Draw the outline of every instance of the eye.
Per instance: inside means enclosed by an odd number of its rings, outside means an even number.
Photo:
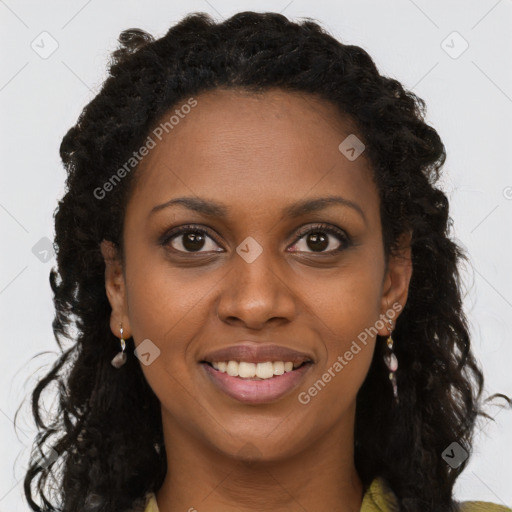
[[[220,252],[223,250],[217,251],[213,248],[208,249],[207,239],[209,239],[215,242],[205,229],[194,225],[187,225],[175,229],[168,233],[162,241],[162,245],[166,246],[170,245],[175,251],[183,253],[206,252],[214,251],[215,252]],[[205,246],[206,244],[207,250],[205,251],[201,251]]]
[[[308,247],[313,252],[330,254],[339,252],[351,245],[350,237],[344,233],[341,229],[325,224],[321,224],[310,227],[307,227],[301,230],[297,234],[293,247],[298,252],[307,252]],[[199,226],[193,225],[185,225],[170,231],[164,238],[161,243],[165,246],[170,246],[175,252],[187,254],[205,252],[222,252],[222,249],[216,250],[214,246],[218,245],[208,231]],[[332,244],[330,238],[335,238],[340,242],[338,247],[327,251],[324,250]],[[307,235],[307,237],[304,242],[305,247],[301,250],[299,242]],[[214,242],[208,248],[208,239]],[[200,249],[207,249],[203,251]]]
[[[351,240],[341,229],[325,224],[320,224],[315,226],[304,228],[297,235],[296,241],[292,247],[293,248],[299,247],[298,252],[308,252],[300,248],[300,243],[296,243],[307,235],[302,246],[306,249],[310,248],[313,252],[330,254],[339,252],[350,246]],[[341,242],[338,247],[327,251],[324,250],[331,244],[329,237],[337,238]]]

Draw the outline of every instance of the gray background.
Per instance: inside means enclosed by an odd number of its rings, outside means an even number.
[[[75,122],[82,108],[93,98],[106,74],[109,53],[116,48],[119,31],[136,26],[160,37],[187,12],[206,11],[220,20],[242,10],[281,12],[291,18],[313,17],[342,42],[360,45],[370,53],[382,73],[396,78],[428,102],[427,121],[439,131],[448,153],[442,185],[450,199],[455,236],[469,252],[472,263],[463,270],[467,290],[465,304],[473,335],[473,348],[486,374],[486,396],[499,391],[512,395],[510,363],[512,359],[512,275],[510,271],[512,220],[512,188],[510,123],[512,118],[511,0],[469,1],[412,0],[380,1],[298,0],[233,2],[222,0],[176,2],[152,1],[29,1],[0,0],[0,52],[1,158],[0,215],[2,249],[0,271],[0,323],[3,356],[0,360],[0,431],[2,440],[0,458],[0,512],[17,512],[29,509],[22,499],[22,481],[34,432],[27,402],[20,415],[18,435],[14,431],[12,422],[16,408],[55,358],[57,349],[51,328],[53,313],[48,275],[55,262],[48,245],[53,236],[52,214],[64,189],[64,174],[57,151],[62,137]],[[475,454],[455,488],[456,498],[487,500],[512,506],[512,413],[493,406],[488,410],[497,423],[481,421],[476,433]],[[44,403],[51,407],[54,399],[49,393]],[[31,359],[37,352],[46,352],[38,358]]]

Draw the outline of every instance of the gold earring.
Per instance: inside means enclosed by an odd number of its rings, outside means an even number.
[[[127,357],[125,352],[126,344],[124,339],[123,338],[123,331],[122,324],[120,324],[120,334],[121,336],[120,341],[121,347],[121,351],[117,353],[111,361],[111,363],[114,367],[118,369],[126,363]]]
[[[387,346],[389,350],[384,356],[384,360],[387,367],[389,371],[389,378],[391,381],[393,389],[393,394],[397,404],[399,403],[398,393],[397,388],[397,382],[395,373],[398,368],[398,361],[396,356],[393,350],[393,340],[391,335],[393,326],[393,321],[388,318],[387,319],[390,324],[391,328],[388,327],[389,335],[386,341]]]

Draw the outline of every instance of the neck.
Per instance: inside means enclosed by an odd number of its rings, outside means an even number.
[[[212,445],[194,436],[191,429],[182,429],[162,412],[167,458],[167,475],[156,496],[160,512],[196,511],[221,512],[252,512],[266,510],[277,512],[303,512],[307,510],[330,510],[338,512],[360,512],[363,496],[363,485],[355,469],[353,457],[353,439],[354,409],[347,412],[332,432],[327,432],[302,450],[286,455],[274,457],[261,453],[255,444],[262,448],[265,441],[270,446],[269,438],[244,443],[230,455],[215,449]]]

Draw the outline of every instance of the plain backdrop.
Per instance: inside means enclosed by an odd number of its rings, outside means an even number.
[[[394,77],[425,100],[428,107],[427,121],[440,133],[448,153],[442,185],[450,200],[455,236],[470,255],[471,264],[464,269],[465,305],[473,335],[473,349],[486,375],[486,396],[499,391],[512,396],[511,362],[512,358],[512,274],[510,270],[512,223],[511,123],[512,117],[512,2],[508,0],[453,1],[399,0],[389,1],[299,0],[231,2],[226,0],[166,1],[28,1],[0,0],[0,50],[1,160],[0,213],[1,234],[0,301],[2,353],[0,360],[0,512],[17,512],[29,510],[22,497],[22,482],[35,430],[27,403],[19,416],[20,429],[15,434],[13,420],[16,409],[54,359],[58,350],[52,331],[53,310],[48,275],[55,262],[49,245],[53,235],[53,212],[64,190],[65,174],[58,155],[59,142],[104,80],[110,52],[116,48],[119,31],[136,26],[160,37],[188,12],[205,11],[220,20],[242,10],[280,12],[292,18],[313,17],[342,42],[359,45],[368,51],[383,74]],[[454,488],[457,500],[480,499],[512,506],[512,412],[493,406],[487,410],[497,422],[481,421],[475,437],[475,455]]]

